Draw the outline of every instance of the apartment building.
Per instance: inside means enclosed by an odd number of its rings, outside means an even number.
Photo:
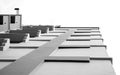
[[[44,25],[42,26],[31,26],[25,27],[20,31],[15,30],[14,32],[4,33],[5,35],[1,34],[0,35],[1,36],[6,36],[6,35],[6,33],[8,38],[3,39],[8,41],[4,42],[6,44],[1,48],[0,55],[0,75],[115,75],[115,73],[112,65],[113,63],[112,57],[110,57],[107,53],[107,47],[104,43],[104,38],[103,40],[102,35],[100,32],[100,28],[98,27],[65,27],[55,26],[57,27]],[[37,34],[33,36],[30,36],[34,34]],[[8,37],[8,33],[10,37]],[[17,39],[17,40],[14,39],[18,38]],[[22,37],[19,36],[24,36]]]

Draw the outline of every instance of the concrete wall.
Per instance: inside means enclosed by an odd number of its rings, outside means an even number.
[[[0,25],[0,32],[3,31],[7,31],[9,27],[8,24],[9,26],[9,19],[8,21],[9,17],[8,15],[3,15],[3,25]]]
[[[10,22],[10,30],[13,30],[20,29],[21,25],[21,16],[19,15],[15,15],[15,23],[13,23],[11,24]]]

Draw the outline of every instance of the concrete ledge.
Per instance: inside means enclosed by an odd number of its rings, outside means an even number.
[[[97,40],[102,40],[103,42],[103,39],[101,38],[97,38],[85,39],[73,39],[69,38],[65,41],[84,41]]]
[[[112,57],[90,57],[90,60],[107,60],[111,61],[112,64],[113,62],[113,61]]]
[[[45,62],[90,62],[90,58],[86,56],[87,57],[70,57],[72,56],[68,57],[65,57],[61,56],[63,57],[57,56],[50,56],[46,58],[45,57]]]
[[[79,36],[77,37],[82,36],[103,36],[100,34],[92,34],[88,35],[84,34],[78,35],[80,34],[72,34],[71,37],[74,36]]]
[[[106,49],[106,45],[62,45],[57,48],[61,49],[65,49],[66,47],[66,49],[73,48],[84,48],[97,47],[105,47]]]

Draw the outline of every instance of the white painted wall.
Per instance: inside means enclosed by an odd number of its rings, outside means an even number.
[[[117,74],[118,75],[120,74],[120,70],[119,72],[120,66],[120,49],[119,45],[120,37],[120,0],[0,0],[0,13],[15,13],[15,11],[13,11],[13,8],[18,7],[21,9],[20,12],[23,16],[23,24],[54,24],[54,25],[58,24],[64,26],[99,26],[101,29],[102,34],[104,39],[105,39],[104,43],[108,46],[107,50],[110,56],[112,56],[114,60],[114,64],[113,65]]]
[[[20,26],[21,22],[20,24],[21,20],[21,16],[17,16],[16,14],[15,19],[15,23],[11,23],[10,26],[10,30],[13,30],[20,29]]]
[[[0,25],[0,32],[3,31],[7,31],[8,29],[8,17],[10,16],[3,16],[4,21],[3,19],[3,25]]]

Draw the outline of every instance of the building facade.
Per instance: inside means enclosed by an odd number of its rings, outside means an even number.
[[[0,54],[0,75],[115,75],[115,73],[112,65],[113,63],[112,57],[109,57],[107,53],[107,46],[103,43],[104,41],[100,32],[99,27],[56,27],[55,29],[43,34],[39,34],[41,35],[37,37],[29,37],[27,42],[15,43],[10,43],[10,47],[5,51],[1,51]]]

